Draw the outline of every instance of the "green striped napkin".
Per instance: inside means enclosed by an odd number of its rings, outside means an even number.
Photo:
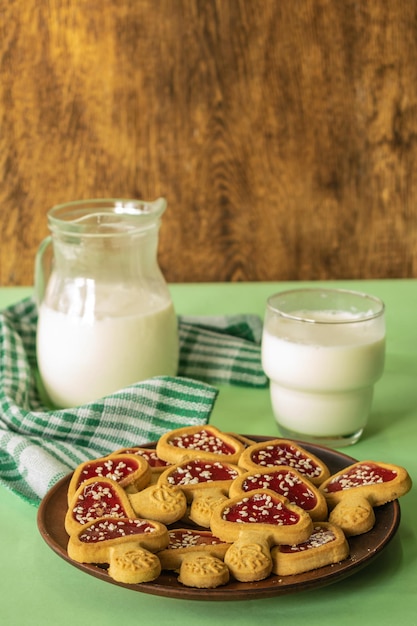
[[[259,318],[253,315],[238,315],[223,317],[187,317],[183,316],[179,318],[180,354],[179,375],[206,381],[212,384],[229,384],[258,387],[266,387],[267,379],[261,367],[260,347],[262,331],[262,324]]]
[[[203,425],[208,423],[219,390],[213,385],[230,384],[263,387],[267,385],[267,380],[262,370],[260,356],[261,321],[255,316],[205,317],[201,318],[179,317],[180,349],[180,363],[177,377],[157,377],[128,387],[97,401],[72,409],[50,410],[44,404],[38,390],[36,368],[36,333],[37,313],[34,301],[29,297],[0,312],[0,483],[32,504],[37,505],[48,490],[61,478],[83,461],[108,454],[120,447],[137,445],[156,440],[166,431],[189,425]]]

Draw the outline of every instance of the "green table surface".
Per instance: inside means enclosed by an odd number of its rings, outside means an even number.
[[[0,545],[1,565],[0,588],[0,616],[2,624],[17,626],[52,624],[56,626],[101,625],[203,626],[207,624],[272,625],[328,624],[401,625],[417,624],[417,505],[414,489],[401,499],[401,523],[395,536],[378,557],[366,567],[348,578],[323,588],[259,600],[217,601],[194,601],[149,595],[107,583],[82,572],[55,554],[44,541],[37,528],[37,510],[0,486]],[[386,302],[387,350],[385,373],[376,387],[371,419],[361,441],[342,451],[360,460],[371,459],[396,463],[406,467],[415,483],[417,475],[417,281],[411,280],[326,282],[327,286],[353,288],[379,296]],[[177,313],[191,315],[253,313],[263,317],[266,298],[272,293],[289,287],[311,285],[312,283],[225,283],[219,284],[179,284],[170,286]],[[268,391],[222,386],[210,422],[222,429],[251,434],[280,436],[271,412]],[[31,293],[29,288],[0,288],[0,308],[10,304]]]

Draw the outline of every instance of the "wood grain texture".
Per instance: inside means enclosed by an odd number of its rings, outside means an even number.
[[[46,211],[58,202],[93,197],[167,198],[169,204],[160,235],[160,265],[169,282],[417,277],[417,3],[413,0],[27,0],[2,0],[0,8],[0,285],[23,285],[32,283],[34,256],[41,239],[47,234]]]

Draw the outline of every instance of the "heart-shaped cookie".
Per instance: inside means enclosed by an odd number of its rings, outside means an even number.
[[[154,521],[142,519],[122,518],[100,518],[80,527],[70,536],[67,549],[69,557],[78,562],[85,563],[109,564],[108,572],[111,577],[120,582],[131,584],[153,580],[158,577],[161,571],[161,565],[159,559],[154,553],[166,547],[169,541],[168,532],[165,526]]]
[[[411,489],[412,481],[407,471],[402,466],[372,461],[358,461],[330,477],[319,487],[325,497],[331,510],[329,517],[329,521],[341,527],[345,534],[349,536],[362,534],[369,531],[375,525],[375,514],[373,508],[394,500],[404,495]]]
[[[73,474],[68,489],[68,504],[76,491],[83,482],[92,478],[108,478],[120,484],[125,490],[134,492],[142,489],[150,483],[151,477],[151,472],[150,467],[146,459],[142,457],[124,453],[122,454],[115,454],[85,462],[78,465]]]
[[[100,518],[106,517],[113,518],[119,518],[124,517],[135,518],[136,515],[124,490],[119,484],[111,479],[105,478],[90,478],[82,483],[73,496],[70,503],[66,514],[64,523],[66,531],[70,535],[74,532],[78,532],[81,526]]]
[[[300,446],[291,440],[281,439],[274,439],[249,446],[242,453],[238,463],[242,467],[249,471],[270,468],[284,465],[292,468],[296,470],[315,485],[320,485],[330,474],[329,470],[323,461]]]
[[[269,469],[262,469],[246,472],[235,479],[232,483],[229,490],[229,497],[235,497],[259,489],[268,489],[285,497],[291,502],[306,511],[314,521],[324,520],[327,518],[328,510],[326,499],[316,486],[314,485],[301,474],[294,469],[287,466],[279,466]]]
[[[194,458],[217,460],[235,464],[237,464],[239,457],[245,447],[244,443],[210,425],[202,427],[198,426],[180,428],[169,432],[161,436],[157,443],[156,450],[159,457],[170,463],[175,464]]]
[[[234,577],[238,580],[246,582],[260,580],[267,577],[272,572],[271,546],[278,544],[295,544],[307,540],[311,533],[313,527],[311,517],[302,509],[288,502],[286,498],[269,490],[255,490],[245,495],[226,500],[214,508],[210,524],[212,533],[224,541],[232,543],[225,556],[225,561]]]

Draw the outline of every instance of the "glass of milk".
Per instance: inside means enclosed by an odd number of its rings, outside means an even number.
[[[272,295],[267,302],[262,341],[262,366],[270,381],[270,390],[273,413],[283,436],[334,447],[342,447],[355,443],[360,438],[367,423],[371,409],[374,385],[383,374],[385,351],[385,326],[384,303],[376,297],[362,293],[339,289],[312,288],[286,291]]]
[[[35,292],[38,308],[37,343],[37,362],[42,385],[52,405],[61,408],[82,405],[154,376],[175,376],[177,372],[179,347],[176,315],[167,285],[158,265],[157,252],[160,221],[167,204],[164,198],[152,202],[124,199],[99,199],[66,203],[52,208],[48,213],[48,225],[52,234],[41,243],[36,257],[35,274]]]

